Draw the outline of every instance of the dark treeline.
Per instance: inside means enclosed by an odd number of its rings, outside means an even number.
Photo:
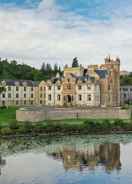
[[[41,68],[39,69],[37,69],[26,64],[20,64],[16,62],[18,61],[12,60],[10,61],[6,59],[0,59],[0,80],[5,79],[12,79],[25,80],[29,80],[38,81],[50,79],[52,77],[56,76],[56,75],[58,72],[61,76],[63,73],[63,72],[58,64],[54,64],[54,66],[53,67],[50,63],[44,62],[43,61]],[[131,73],[127,76],[121,76],[121,85],[132,85],[132,73]],[[75,57],[72,62],[72,67],[78,67],[80,66],[77,58]]]
[[[26,64],[18,64],[16,60],[9,61],[6,59],[0,59],[0,80],[5,79],[11,79],[26,80],[30,80],[37,81],[50,79],[50,78],[55,76],[58,73],[62,74],[61,67],[56,64],[55,63],[53,67],[51,64],[43,62],[41,69],[37,69]]]
[[[132,85],[132,71],[128,76],[126,75],[127,76],[122,76],[120,77],[121,81],[121,85]]]

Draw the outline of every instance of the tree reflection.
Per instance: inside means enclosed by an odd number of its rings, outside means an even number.
[[[0,174],[1,176],[1,171],[3,166],[5,166],[6,162],[3,158],[2,160],[2,156],[0,156]]]
[[[86,168],[90,169],[88,170],[93,170],[100,166],[105,169],[108,173],[114,170],[119,170],[121,169],[120,152],[120,145],[118,144],[108,144],[94,145],[90,144],[92,145],[86,147],[83,149],[78,149],[74,146],[64,146],[61,148],[55,150],[54,152],[52,147],[52,152],[48,152],[48,155],[51,155],[53,158],[58,160],[58,159],[63,161],[63,163],[65,170],[74,169],[83,170]]]

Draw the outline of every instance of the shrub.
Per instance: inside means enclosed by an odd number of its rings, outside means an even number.
[[[19,125],[18,125],[17,121],[13,121],[9,124],[9,128],[12,130],[14,130],[18,129]]]
[[[97,122],[94,121],[96,120],[88,120],[84,121],[84,126],[85,126],[90,129],[93,129],[97,127]]]
[[[117,127],[123,128],[125,126],[125,122],[124,124],[123,120],[119,119],[115,119],[117,120],[114,120],[114,125]]]
[[[1,129],[1,134],[4,135],[8,135],[12,134],[12,130],[8,127],[5,127]]]
[[[28,122],[24,122],[24,124],[23,122],[21,126],[19,126],[19,132],[23,133],[27,133],[32,132],[34,127],[33,127],[32,123]]]
[[[103,128],[103,129],[108,130],[110,130],[112,127],[112,125],[110,121],[111,120],[105,119],[101,121],[103,122],[101,123]]]

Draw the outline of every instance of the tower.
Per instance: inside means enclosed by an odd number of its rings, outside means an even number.
[[[109,106],[115,107],[119,107],[120,105],[120,59],[118,57],[115,59],[111,59],[109,55],[108,57],[105,58],[105,65],[109,73],[108,82],[108,87],[107,91],[108,95],[108,102]]]

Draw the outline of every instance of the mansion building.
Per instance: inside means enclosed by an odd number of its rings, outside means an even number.
[[[6,80],[0,82],[0,87],[4,89],[0,91],[0,105],[4,105],[8,106],[15,105],[42,105],[63,107],[64,106],[68,107],[72,106],[87,107],[116,107],[120,106],[120,58],[112,59],[106,56],[105,63],[100,65],[91,65],[86,68],[81,67],[65,67],[64,70],[63,76],[58,75],[50,80],[42,81],[38,83],[31,81],[18,81]]]

